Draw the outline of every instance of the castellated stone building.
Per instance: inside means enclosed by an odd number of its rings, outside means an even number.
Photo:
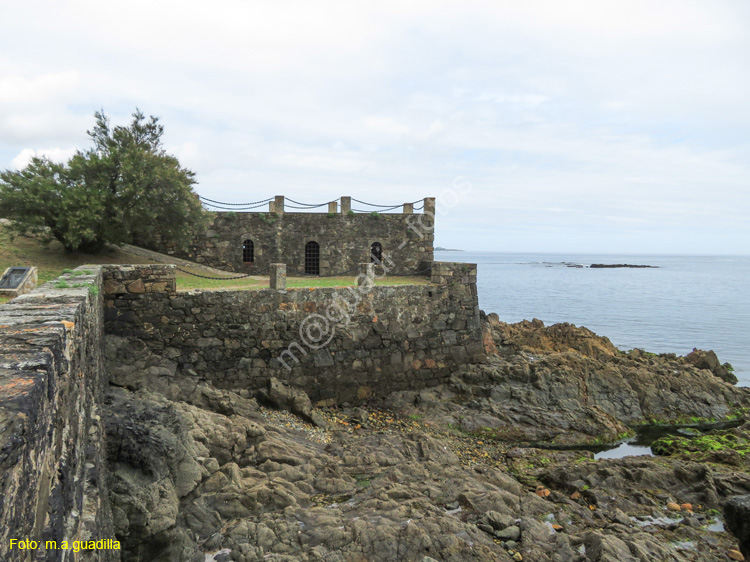
[[[206,265],[229,271],[262,275],[269,274],[271,263],[285,263],[288,276],[318,275],[325,276],[340,274],[354,275],[359,264],[381,261],[388,274],[402,275],[425,274],[433,260],[435,198],[425,198],[422,205],[404,204],[394,212],[382,213],[357,212],[352,209],[352,197],[341,197],[341,206],[335,201],[328,204],[328,213],[286,212],[286,208],[295,206],[286,202],[284,196],[276,196],[269,204],[268,212],[218,212],[205,230],[196,233],[186,251],[156,246],[157,250]]]

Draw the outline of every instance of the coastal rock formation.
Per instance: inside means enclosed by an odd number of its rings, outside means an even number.
[[[732,366],[728,363],[721,364],[714,351],[705,351],[695,349],[685,357],[694,366],[699,369],[708,369],[715,375],[723,380],[732,384],[737,384],[738,380],[734,374]]]
[[[310,399],[304,391],[290,387],[272,376],[268,382],[267,388],[261,389],[258,393],[258,398],[268,405],[275,408],[289,411],[304,420],[319,426],[326,426],[325,422],[318,414],[314,412]]]
[[[729,384],[708,370],[697,368],[687,359],[670,354],[657,355],[637,350],[626,353],[619,350],[606,338],[598,336],[585,328],[560,323],[546,328],[540,320],[510,325],[493,320],[492,331],[498,354],[483,364],[466,365],[445,384],[429,389],[391,394],[387,402],[392,408],[407,410],[412,405],[430,412],[430,416],[444,423],[454,424],[467,431],[481,431],[510,442],[553,443],[557,445],[614,441],[630,431],[628,426],[653,422],[672,423],[691,420],[714,421],[723,419],[741,406],[748,404],[748,391]]]
[[[727,550],[735,546],[728,537],[702,530],[726,495],[750,490],[750,476],[722,468],[670,459],[657,463],[652,457],[594,462],[587,453],[532,450],[540,467],[524,478],[506,460],[496,463],[470,461],[455,452],[455,442],[426,426],[414,431],[352,429],[340,423],[332,433],[289,427],[292,418],[264,419],[261,409],[250,419],[211,412],[151,394],[115,389],[109,399],[110,458],[113,469],[113,509],[117,531],[127,548],[122,560],[204,560],[205,553],[224,554],[223,560],[321,560],[517,560],[516,553],[529,560],[682,560],[671,543],[692,541],[698,554],[693,560],[712,560],[715,547]],[[670,515],[670,503],[701,505],[700,511]]]
[[[588,450],[559,451],[517,446],[534,442],[576,444],[615,440],[633,425],[651,420],[676,421],[686,417],[719,419],[750,405],[750,393],[677,356],[618,351],[607,339],[568,324],[546,327],[539,321],[508,325],[494,319],[484,327],[499,353],[484,364],[463,366],[445,383],[425,390],[395,392],[382,402],[363,402],[325,409],[313,408],[296,390],[271,381],[258,400],[318,421],[317,428],[289,412],[265,409],[246,391],[218,390],[196,377],[180,372],[164,358],[156,359],[130,339],[108,337],[105,353],[113,379],[103,415],[107,435],[112,508],[117,536],[124,544],[123,561],[389,561],[646,561],[712,561],[738,547],[730,535],[709,530],[718,512],[731,497],[750,494],[750,474],[721,458],[696,462],[683,455],[596,461]]]
[[[691,436],[671,435],[660,438],[652,444],[652,451],[658,455],[667,455],[688,460],[712,463],[719,463],[739,467],[745,471],[750,471],[750,423],[746,422],[743,426],[713,431],[708,434],[697,433]]]
[[[497,469],[483,477],[467,481],[458,459],[428,435],[370,435],[326,444],[307,439],[279,425],[264,423],[262,418],[229,417],[165,399],[161,396],[116,389],[109,397],[110,460],[113,468],[113,509],[116,528],[127,547],[122,560],[204,560],[205,552],[228,550],[227,560],[262,560],[272,553],[280,560],[323,560],[332,552],[340,560],[403,560],[434,553],[444,560],[501,560],[493,552],[495,543],[475,525],[446,510],[442,504],[463,501],[472,511],[493,509],[511,515],[522,490],[519,484]],[[527,506],[516,514],[540,515],[545,507],[542,501],[529,495]]]

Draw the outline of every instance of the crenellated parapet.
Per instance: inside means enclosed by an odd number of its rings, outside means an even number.
[[[406,203],[382,210],[368,210],[349,195],[317,206],[322,212],[311,212],[280,195],[266,201],[269,208],[250,212],[224,210],[211,213],[211,224],[194,234],[185,250],[162,246],[158,240],[150,242],[153,248],[165,253],[221,269],[237,272],[269,274],[272,263],[286,263],[289,276],[314,275],[326,276],[354,269],[360,263],[371,260],[375,248],[379,248],[378,253],[388,264],[392,272],[398,274],[418,274],[421,264],[434,260],[435,197],[429,197],[419,202]]]

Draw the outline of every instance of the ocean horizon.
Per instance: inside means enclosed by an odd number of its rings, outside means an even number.
[[[536,253],[435,250],[435,260],[478,263],[479,306],[487,313],[496,312],[502,321],[511,323],[538,318],[548,325],[564,322],[586,327],[598,335],[608,337],[620,350],[639,348],[652,352],[685,355],[695,348],[715,351],[722,363],[728,362],[733,366],[740,386],[750,386],[750,359],[747,355],[750,339],[750,301],[747,288],[750,277],[750,255],[724,255]],[[648,268],[589,268],[593,264],[624,264],[653,266]]]

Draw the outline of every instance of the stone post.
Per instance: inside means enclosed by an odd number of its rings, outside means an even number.
[[[359,273],[357,277],[357,282],[358,286],[372,286],[374,283],[374,264],[371,262],[359,264]]]
[[[275,211],[277,215],[283,215],[284,213],[285,201],[285,197],[284,196],[280,196],[276,195],[274,203]]]
[[[351,209],[351,197],[349,196],[342,196],[341,199],[341,214],[348,214]]]
[[[280,263],[271,263],[270,284],[270,288],[280,290],[286,289],[286,283],[287,279],[286,270],[286,264]]]
[[[414,207],[413,203],[405,203],[403,206],[403,214],[413,214],[414,210],[413,207]]]
[[[435,213],[435,197],[428,197],[424,199],[424,208],[423,213],[432,217],[434,217]]]
[[[276,212],[276,205],[274,201],[270,201],[269,204],[269,213],[271,213],[272,214]]]
[[[328,203],[328,212],[329,214],[333,214],[337,213],[337,209],[338,205],[337,201],[332,201]]]

